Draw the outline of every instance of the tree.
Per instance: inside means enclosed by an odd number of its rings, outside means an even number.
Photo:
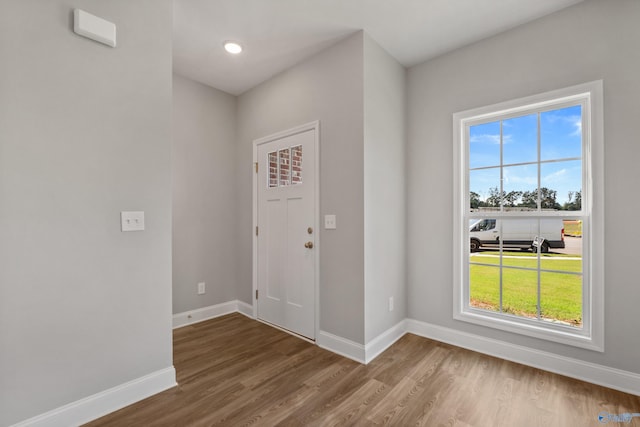
[[[581,210],[581,191],[569,191],[568,194],[568,201],[563,205],[562,209],[565,210]]]
[[[540,197],[540,204],[542,209],[562,209],[562,206],[557,201],[557,190],[552,190],[546,187],[541,187],[539,190],[527,191],[522,192],[521,204],[519,206],[536,209],[538,205],[538,194]]]
[[[501,195],[499,190],[497,187],[493,187],[489,189],[489,195],[486,200],[486,205],[489,207],[499,207],[501,202],[502,195]]]
[[[540,200],[542,209],[560,209],[561,207],[557,202],[557,191],[553,190],[546,187],[540,187]]]
[[[509,207],[514,207],[518,205],[518,201],[521,197],[523,193],[522,191],[510,191],[510,192],[504,195],[504,200],[503,205]]]
[[[537,202],[538,196],[537,191],[524,191],[522,194],[521,202],[520,206],[531,208],[537,208]]]
[[[470,208],[475,209],[477,209],[481,204],[480,196],[478,193],[471,191],[470,194]]]

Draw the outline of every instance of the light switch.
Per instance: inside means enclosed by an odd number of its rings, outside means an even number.
[[[80,9],[74,9],[74,32],[80,35],[112,47],[116,47],[116,28],[115,24]]]
[[[145,228],[144,213],[143,211],[127,212],[122,211],[121,214],[121,227],[122,231],[143,231]]]
[[[336,219],[336,215],[325,215],[324,217],[325,229],[335,229],[337,228]]]

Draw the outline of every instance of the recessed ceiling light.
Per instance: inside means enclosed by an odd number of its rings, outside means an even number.
[[[225,41],[224,44],[224,49],[229,53],[233,54],[237,54],[241,53],[243,49],[241,45],[239,43],[232,41]]]

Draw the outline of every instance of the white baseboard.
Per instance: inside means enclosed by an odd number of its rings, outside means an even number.
[[[238,300],[234,300],[223,303],[197,309],[185,312],[179,313],[173,315],[173,329],[174,329],[208,320],[228,314],[238,312],[252,318],[253,306]]]
[[[365,364],[367,364],[373,360],[403,336],[406,334],[406,320],[402,320],[402,321],[381,334],[365,345]]]
[[[365,346],[363,345],[339,336],[323,331],[319,331],[316,343],[319,347],[361,363],[365,363],[366,357]]]
[[[327,350],[351,359],[360,363],[367,364],[392,345],[406,333],[405,319],[378,336],[365,345],[344,338],[321,330],[316,341],[317,345]]]
[[[500,358],[595,384],[640,396],[640,374],[634,373],[587,362],[559,355],[484,337],[411,319],[406,319],[406,332]]]
[[[406,333],[412,333],[420,336],[496,357],[636,395],[640,396],[640,374],[634,373],[574,359],[460,331],[412,319],[405,319],[364,345],[324,331],[319,332],[316,343],[320,347],[361,363],[369,363]],[[53,410],[13,425],[12,427],[64,427],[83,424],[177,385],[175,373],[175,369],[171,366]],[[226,303],[174,315],[174,328],[187,325],[234,312],[239,312],[253,319],[253,307],[241,301],[235,300]]]
[[[640,396],[640,374],[621,370],[530,348],[513,344],[411,319],[406,319],[375,338],[365,345],[360,344],[321,330],[316,342],[320,347],[361,363],[368,364],[405,334],[410,333],[470,350],[588,382],[624,392]]]
[[[104,391],[82,399],[29,419],[25,420],[13,425],[12,427],[60,427],[77,426],[91,421],[136,402],[173,387],[177,385],[176,381],[175,368],[171,366]]]
[[[242,314],[248,317],[253,319],[254,318],[253,309],[253,305],[251,305],[239,300],[237,300],[237,311]]]
[[[77,401],[15,424],[11,427],[65,427],[83,424],[93,420],[177,385],[176,380],[175,369],[171,367],[150,374]],[[224,303],[173,315],[173,329],[178,328],[228,314],[237,312],[253,318],[253,307],[241,301],[235,300]]]

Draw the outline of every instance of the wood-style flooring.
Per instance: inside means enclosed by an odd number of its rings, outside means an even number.
[[[611,414],[640,413],[640,397],[627,394],[408,334],[368,365],[362,365],[239,314],[226,316],[174,330],[174,365],[177,371],[178,386],[94,421],[87,426],[364,426],[377,425],[408,426],[599,426],[598,414],[604,411]],[[640,418],[633,418],[629,424],[610,421],[609,425],[640,426]]]

